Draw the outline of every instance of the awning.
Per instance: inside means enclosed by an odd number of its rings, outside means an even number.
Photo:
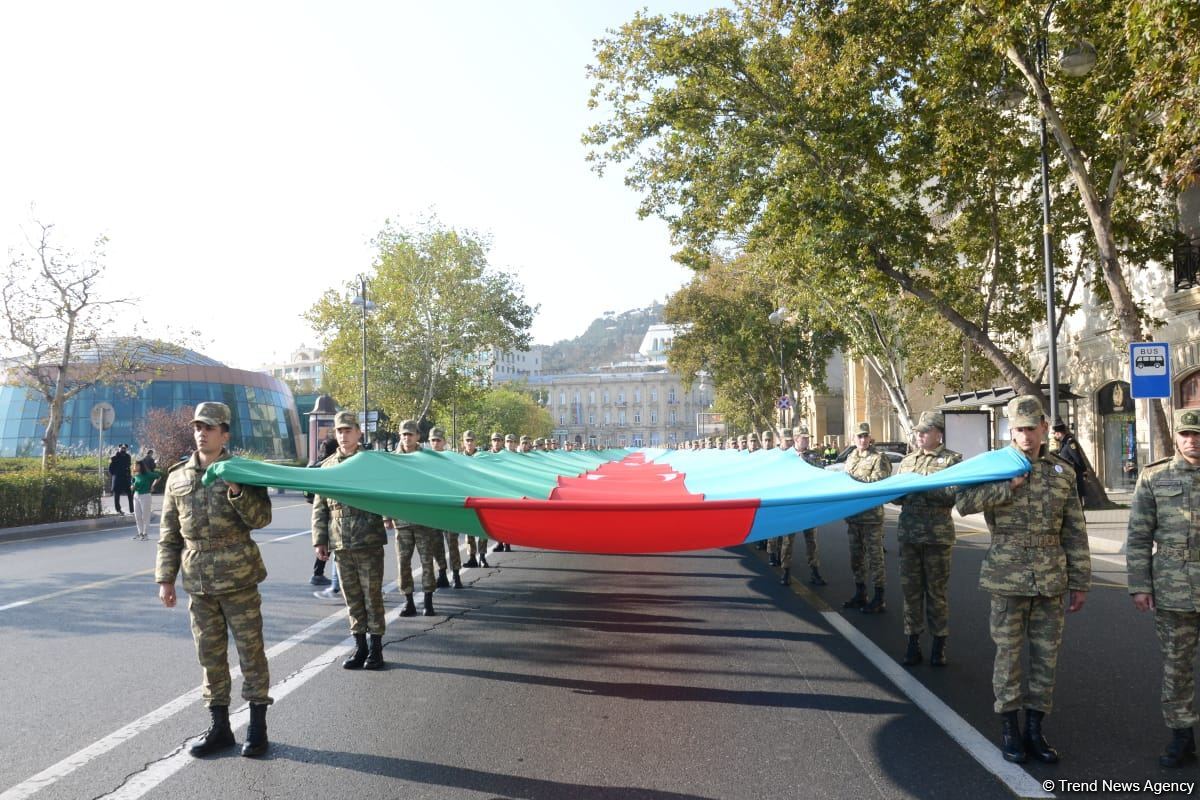
[[[993,387],[991,388],[943,395],[944,402],[935,408],[942,411],[969,408],[986,408],[1004,405],[1018,395],[1012,387]],[[1071,392],[1069,384],[1059,384],[1059,400],[1076,400],[1084,398]],[[1049,388],[1047,384],[1041,384],[1042,394],[1048,397],[1049,393]]]

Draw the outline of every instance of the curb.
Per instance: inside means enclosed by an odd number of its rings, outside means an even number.
[[[89,533],[133,526],[133,515],[107,515],[103,517],[96,518],[0,529],[0,542],[22,541],[62,535]]]

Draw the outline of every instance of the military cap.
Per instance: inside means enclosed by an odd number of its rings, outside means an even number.
[[[1174,425],[1176,433],[1187,432],[1200,432],[1200,409],[1184,409],[1174,410]]]
[[[773,430],[769,429],[765,429],[762,433],[761,437],[763,440],[770,439],[774,439],[774,434]]]
[[[791,440],[795,437],[791,429],[784,429],[781,433],[782,439],[787,440]]]
[[[868,422],[860,422],[857,426],[855,430],[854,436],[870,436],[871,434],[870,426]]]
[[[806,436],[810,436],[809,430],[805,427],[796,427],[792,429],[792,435],[795,437]]]
[[[439,426],[434,426],[429,432],[429,439],[445,439],[445,432],[443,428]]]
[[[490,440],[494,441],[501,440],[504,438],[502,434],[498,432],[493,432],[490,437]]]
[[[520,438],[520,443],[531,443],[532,441],[531,437],[527,435],[522,435]]]
[[[747,441],[759,442],[760,441],[758,432],[752,432],[747,435]]]
[[[215,427],[223,424],[230,425],[231,413],[229,408],[225,403],[211,401],[201,403],[196,406],[192,422],[200,422]]]
[[[921,414],[915,430],[919,432],[927,432],[933,428],[936,428],[943,432],[945,431],[945,421],[944,416],[941,412],[933,411],[926,411]]]
[[[538,438],[534,440],[534,442],[535,446],[539,446],[543,445],[546,441],[544,437],[538,437]]]
[[[400,433],[410,433],[419,435],[419,427],[417,421],[412,419],[408,419],[401,422],[399,428]]]
[[[355,428],[359,427],[358,419],[356,413],[351,411],[341,411],[336,414],[334,422],[335,429],[348,428]]]
[[[514,434],[510,433],[504,435],[504,442],[516,442],[517,438]]]
[[[1036,427],[1044,420],[1044,410],[1041,399],[1034,395],[1023,395],[1013,398],[1007,405],[1007,413],[1010,429],[1025,427]]]
[[[467,430],[463,432],[462,437],[465,440],[471,440],[475,439],[475,433],[471,430]]]

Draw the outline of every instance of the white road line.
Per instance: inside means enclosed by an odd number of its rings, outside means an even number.
[[[189,706],[201,697],[201,688],[196,688],[180,696],[31,777],[1,793],[0,800],[23,800],[58,781],[137,735]],[[139,797],[194,760],[183,747],[167,755],[106,797],[134,798]],[[300,687],[336,659],[354,640],[348,637],[272,688],[271,696],[278,700]],[[343,605],[339,610],[267,650],[268,660],[278,657],[346,616],[347,610]],[[231,715],[231,726],[239,730],[248,720],[248,705]],[[396,608],[384,618],[389,624],[397,619],[401,608]],[[419,564],[413,571],[414,583],[424,572]],[[232,667],[231,681],[241,677],[240,668]],[[386,594],[396,588],[398,582],[394,581],[383,588]],[[468,546],[464,542],[459,553],[465,552]]]
[[[1041,783],[1020,767],[1004,760],[998,748],[928,689],[900,666],[838,612],[822,610],[821,615],[853,646],[889,679],[892,683],[982,766],[994,775],[1020,798],[1054,798],[1053,794],[1044,790]]]
[[[311,529],[301,531],[291,534],[281,536],[267,540],[262,543],[273,543],[288,540],[299,536],[311,534]]]

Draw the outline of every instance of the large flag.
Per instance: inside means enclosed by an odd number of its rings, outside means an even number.
[[[929,476],[903,473],[874,483],[860,483],[844,473],[828,471],[807,464],[792,451],[676,451],[659,449],[485,454],[474,458],[451,452],[420,451],[409,455],[366,451],[334,467],[315,469],[279,466],[238,458],[221,461],[209,468],[205,482],[220,478],[231,482],[314,492],[362,509],[432,527],[532,547],[583,552],[644,553],[724,547],[795,532],[843,518],[912,492],[1010,479],[1031,470],[1029,462],[1016,448],[1008,447],[972,458]]]

